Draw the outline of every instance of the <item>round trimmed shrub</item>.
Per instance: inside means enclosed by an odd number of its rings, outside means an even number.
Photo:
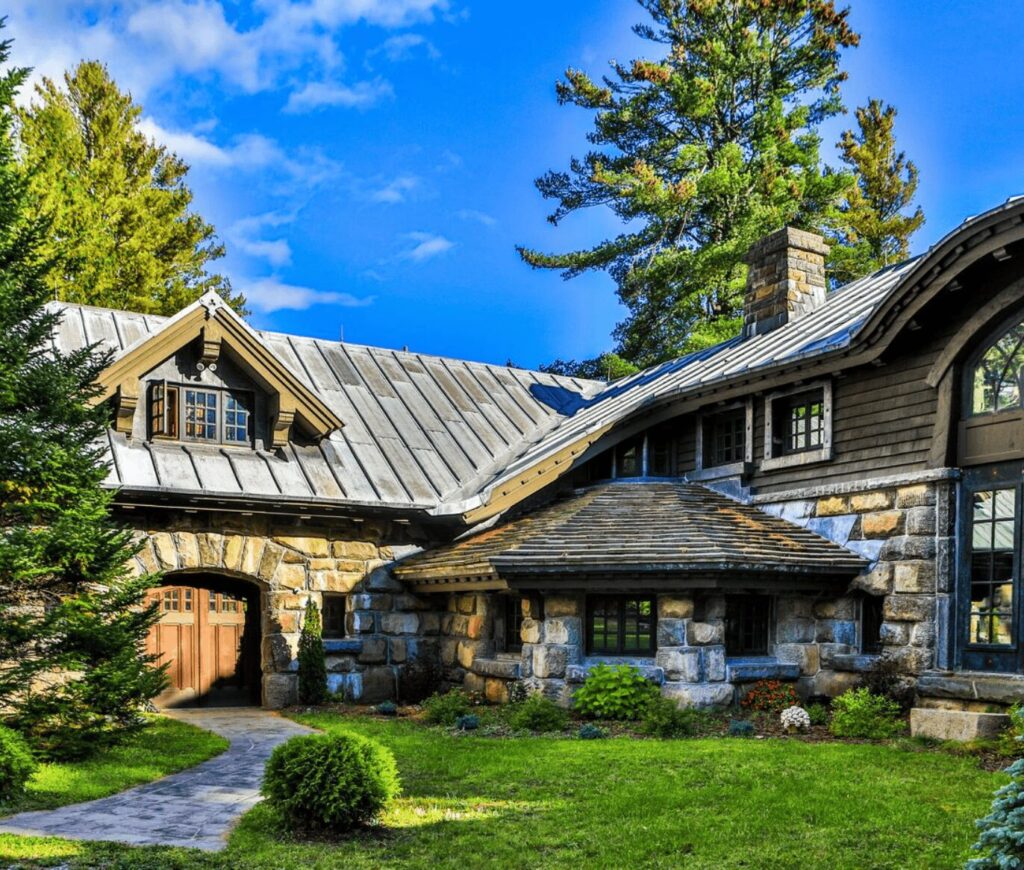
[[[0,804],[9,803],[24,794],[25,784],[37,768],[37,764],[24,738],[18,732],[0,725]]]
[[[846,691],[832,701],[832,719],[829,727],[832,734],[838,737],[875,739],[880,740],[896,737],[903,733],[905,725],[901,718],[901,709],[898,703],[886,697],[872,693],[867,687]]]
[[[271,806],[279,810],[294,829],[319,833],[342,834],[373,821],[401,789],[393,754],[380,744],[357,735],[343,734],[319,734],[295,737],[275,749],[267,764],[261,791]]]

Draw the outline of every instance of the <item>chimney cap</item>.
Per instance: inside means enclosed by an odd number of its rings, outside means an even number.
[[[800,250],[826,257],[830,251],[830,247],[825,241],[823,237],[815,233],[790,226],[786,226],[762,238],[750,247],[743,259],[744,263],[749,265],[762,260],[768,255],[785,248]]]

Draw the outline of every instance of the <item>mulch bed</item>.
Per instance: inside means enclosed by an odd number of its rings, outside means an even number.
[[[742,710],[736,710],[711,717],[691,738],[728,737],[729,721],[739,719],[751,721],[755,728],[754,739],[792,740],[807,743],[837,743],[860,744],[878,742],[866,739],[836,737],[824,726],[813,726],[806,732],[786,732],[779,723],[777,714],[752,713]],[[998,743],[972,744],[938,743],[904,737],[899,739],[895,745],[906,752],[936,752],[973,757],[981,769],[991,772],[1002,771],[1016,759],[1001,752]],[[348,704],[327,704],[317,707],[292,708],[292,712],[310,713],[327,712],[346,717],[368,717],[382,720],[407,719],[418,723],[425,727],[436,727],[426,721],[423,708],[418,705],[399,705],[393,717],[377,713],[375,706]],[[634,722],[581,720],[574,718],[560,737],[574,736],[582,725],[589,722],[603,729],[609,736],[648,740],[659,739],[639,732]],[[481,705],[474,711],[483,714],[480,729],[465,734],[494,739],[514,739],[522,734],[502,725],[497,715],[491,722],[486,712],[499,709],[488,705]]]

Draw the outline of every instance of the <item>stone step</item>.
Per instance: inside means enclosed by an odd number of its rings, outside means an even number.
[[[965,742],[981,739],[991,739],[996,737],[1010,725],[1010,717],[1004,714],[971,712],[928,708],[912,708],[910,715],[911,736]]]

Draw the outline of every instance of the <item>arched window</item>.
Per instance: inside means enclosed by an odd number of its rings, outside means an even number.
[[[1024,374],[1024,322],[1018,322],[1012,326],[987,348],[968,373],[971,392],[971,413],[975,415],[1022,408],[1022,381]]]

